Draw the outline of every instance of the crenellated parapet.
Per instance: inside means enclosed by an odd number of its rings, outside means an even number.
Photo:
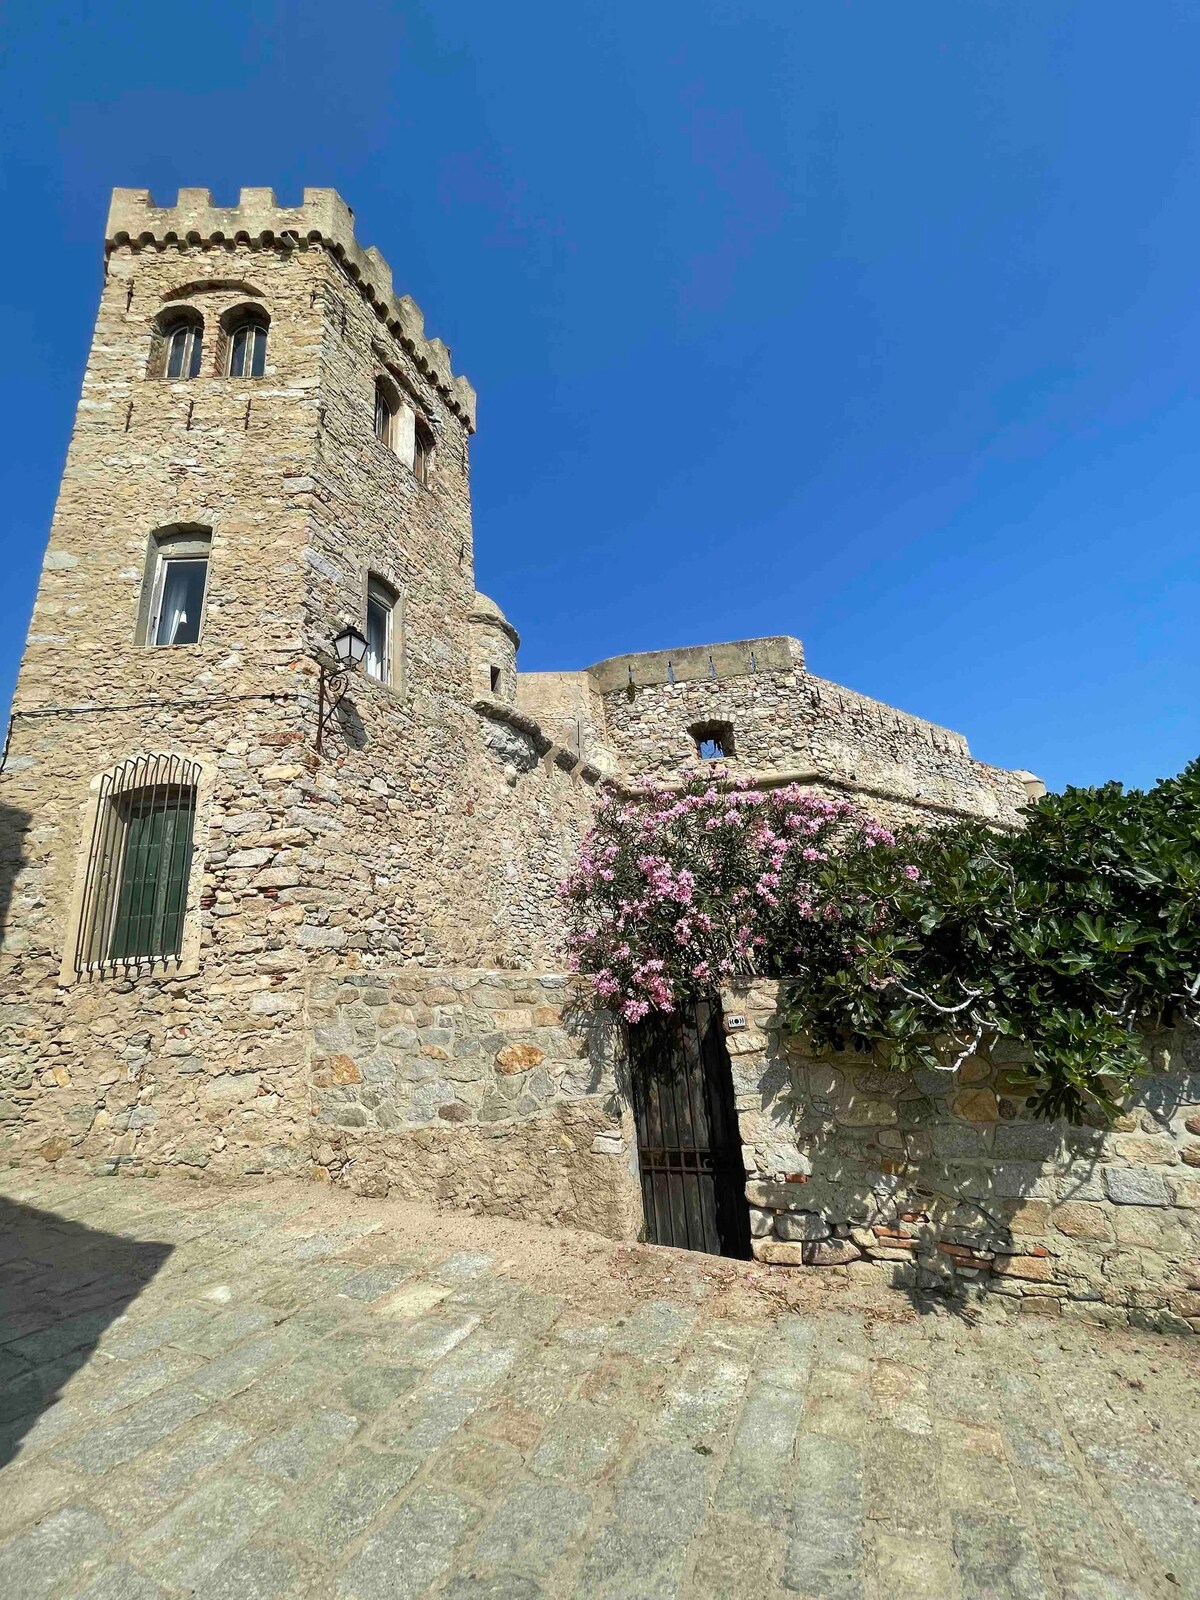
[[[450,349],[439,339],[426,336],[422,311],[409,296],[395,294],[390,266],[375,247],[362,248],[355,236],[353,212],[333,188],[305,188],[301,206],[281,206],[270,188],[242,188],[235,207],[216,206],[208,189],[181,188],[173,206],[157,206],[148,190],[119,188],[113,190],[106,232],[106,248],[111,251],[123,245],[149,246],[245,244],[255,248],[286,250],[322,246],[338,260],[365,299],[467,426],[475,429],[476,391],[465,377],[452,373]]]

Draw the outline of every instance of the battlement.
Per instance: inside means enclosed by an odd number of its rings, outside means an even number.
[[[122,246],[243,243],[262,248],[288,249],[320,243],[338,259],[380,319],[406,347],[416,363],[473,431],[476,417],[476,391],[467,379],[452,372],[450,350],[440,339],[426,337],[422,311],[409,296],[394,293],[391,267],[374,246],[363,248],[355,238],[353,211],[333,188],[305,188],[300,207],[281,206],[270,188],[242,188],[235,207],[216,206],[208,189],[180,188],[174,206],[157,206],[148,190],[115,188],[112,195],[106,231],[107,250]]]

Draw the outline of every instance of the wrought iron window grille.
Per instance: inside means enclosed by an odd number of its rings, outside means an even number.
[[[74,954],[75,976],[127,976],[180,964],[193,856],[196,798],[200,772],[199,764],[177,756],[151,755],[129,759],[101,778],[86,864],[81,907]]]

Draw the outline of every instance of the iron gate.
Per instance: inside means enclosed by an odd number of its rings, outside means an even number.
[[[729,1061],[718,1003],[700,1002],[681,1013],[652,1016],[629,1029],[631,1077],[647,1238],[654,1243],[741,1258],[750,1256],[749,1216],[744,1191],[745,1179]]]

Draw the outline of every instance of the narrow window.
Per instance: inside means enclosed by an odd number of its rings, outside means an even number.
[[[243,319],[233,327],[230,334],[229,376],[259,378],[264,375],[267,340],[267,325],[257,317]]]
[[[490,666],[490,687],[492,694],[498,693],[501,685],[501,669],[495,665]]]
[[[375,390],[374,432],[376,437],[391,449],[395,448],[395,430],[397,405],[386,384],[381,380],[377,380]]]
[[[185,323],[173,328],[168,343],[166,376],[171,379],[196,377],[200,369],[202,349],[202,328],[199,324]]]
[[[421,417],[415,417],[414,426],[413,473],[422,485],[428,486],[431,480],[435,445],[435,436],[430,426]]]
[[[366,611],[366,623],[367,651],[364,664],[367,674],[384,683],[391,684],[393,680],[393,659],[394,617],[397,597],[394,591],[381,580],[372,576],[368,580]]]
[[[167,313],[156,323],[156,337],[151,362],[151,374],[171,380],[192,379],[200,373],[203,338],[203,321],[196,312]]]
[[[150,602],[145,631],[145,642],[153,646],[174,646],[195,644],[199,641],[208,570],[210,534],[197,532],[156,535],[152,545],[152,568]]]
[[[153,756],[126,762],[102,784],[86,869],[83,910],[76,949],[76,971],[168,961],[181,956],[193,846],[197,773],[195,764],[173,757]]]
[[[732,758],[735,754],[732,724],[725,722],[707,722],[694,725],[689,731],[696,747],[696,752],[702,761],[719,760]]]

